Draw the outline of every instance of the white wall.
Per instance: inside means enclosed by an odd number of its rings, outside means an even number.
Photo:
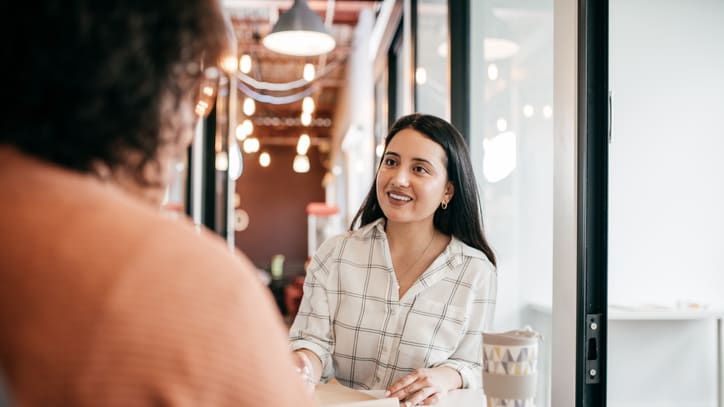
[[[724,0],[613,0],[611,4],[610,55],[610,87],[613,93],[613,135],[610,150],[610,234],[609,296],[611,302],[635,302],[672,303],[678,300],[690,300],[721,305],[724,298],[724,147],[724,124],[720,121],[724,110]]]
[[[610,147],[609,258],[609,303],[614,304],[653,304],[675,306],[678,301],[688,301],[722,307],[724,294],[724,127],[721,122],[724,102],[724,0],[611,0],[610,7],[610,86],[613,93],[613,133]],[[609,334],[609,406],[713,406],[716,398],[714,322],[612,322]]]

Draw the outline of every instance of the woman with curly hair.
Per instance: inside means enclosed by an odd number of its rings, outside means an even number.
[[[3,92],[7,102],[0,125],[0,364],[9,392],[20,406],[122,406],[164,405],[235,406],[307,406],[312,404],[293,365],[280,316],[248,259],[230,252],[222,240],[208,232],[196,233],[191,222],[168,219],[159,212],[160,198],[170,178],[172,164],[188,149],[196,119],[194,108],[201,84],[228,44],[219,4],[212,0],[42,0],[26,8],[22,2],[9,2],[0,14]]]

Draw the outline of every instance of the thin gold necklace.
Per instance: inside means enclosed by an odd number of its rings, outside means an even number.
[[[425,255],[428,250],[431,246],[436,236],[435,232],[434,231],[431,239],[425,248],[416,260],[408,267],[407,268],[404,273],[400,273],[398,274],[398,278],[404,276],[412,270],[422,259]]]

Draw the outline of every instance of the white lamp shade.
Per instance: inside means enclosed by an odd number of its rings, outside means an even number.
[[[263,38],[262,42],[265,47],[275,52],[288,55],[301,56],[314,56],[328,53],[336,46],[336,42],[332,35],[326,29],[320,17],[309,8],[305,0],[295,0],[294,4],[291,9],[279,17],[271,32]]]

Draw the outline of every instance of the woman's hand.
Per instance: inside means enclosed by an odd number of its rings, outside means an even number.
[[[438,367],[436,368],[425,368],[417,369],[411,373],[403,377],[389,387],[386,392],[386,397],[396,397],[407,407],[421,404],[428,405],[437,403],[440,399],[446,395],[448,390],[459,388],[462,386],[462,379],[457,371],[448,367]]]
[[[297,371],[300,375],[307,389],[310,394],[314,393],[316,385],[319,381],[321,374],[321,363],[315,355],[309,355],[310,351],[302,350],[293,351],[292,354]],[[316,365],[313,360],[317,362]]]

